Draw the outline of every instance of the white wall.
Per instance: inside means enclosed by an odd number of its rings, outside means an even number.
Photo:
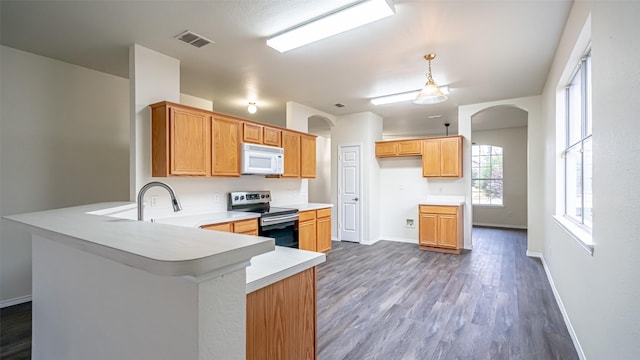
[[[473,206],[473,225],[497,226],[511,228],[527,228],[527,127],[520,127],[516,128],[510,128],[472,132],[472,142],[478,145],[488,145],[499,146],[503,148],[503,174],[504,178],[503,185],[503,206]]]
[[[331,130],[332,149],[331,162],[331,168],[337,170],[332,173],[331,186],[332,200],[336,205],[333,209],[332,233],[337,235],[337,226],[339,222],[338,196],[337,192],[338,176],[338,146],[361,145],[361,151],[361,207],[362,211],[361,215],[362,243],[369,244],[380,240],[380,203],[379,199],[380,179],[380,169],[375,157],[375,141],[379,141],[382,137],[382,118],[376,114],[365,112],[338,117],[335,125]]]
[[[640,240],[638,180],[640,176],[640,143],[637,138],[640,131],[638,95],[640,91],[640,69],[637,64],[640,53],[636,35],[640,33],[640,2],[594,2],[576,1],[574,5],[551,69],[543,95],[543,125],[544,137],[538,140],[545,151],[536,154],[543,156],[544,171],[539,178],[544,179],[544,193],[538,194],[543,198],[544,206],[541,210],[542,222],[536,230],[544,235],[541,250],[576,337],[587,359],[636,359],[640,353],[640,289],[638,277],[640,273]],[[556,161],[560,151],[555,144],[556,96],[558,88],[564,85],[563,73],[568,64],[575,64],[577,54],[584,49],[584,44],[576,45],[581,31],[590,16],[591,24],[593,103],[593,201],[594,205],[593,236],[595,247],[593,256],[588,253],[553,220],[552,216],[555,212]]]
[[[331,139],[323,136],[318,136],[316,139],[316,179],[308,179],[309,202],[316,203],[332,203],[331,190],[331,176],[332,172],[331,161]]]
[[[129,123],[128,80],[3,46],[0,48],[1,80],[1,154],[1,215],[5,215],[105,201],[127,200],[129,192]],[[31,293],[31,237],[17,226],[3,220],[1,227],[0,254],[0,299],[2,305],[9,305],[14,301],[27,300]]]

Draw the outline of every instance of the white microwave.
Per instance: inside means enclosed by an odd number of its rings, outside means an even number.
[[[244,143],[242,143],[242,174],[273,175],[281,175],[284,171],[284,148]]]

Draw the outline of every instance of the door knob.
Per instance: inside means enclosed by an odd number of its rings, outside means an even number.
[[[357,201],[360,199],[357,197],[356,197],[351,200]]]

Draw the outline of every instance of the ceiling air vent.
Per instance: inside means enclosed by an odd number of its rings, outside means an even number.
[[[187,30],[187,31],[184,32],[176,36],[176,38],[184,42],[194,46],[200,48],[211,43],[214,43],[214,41],[207,39],[200,35],[199,35]]]

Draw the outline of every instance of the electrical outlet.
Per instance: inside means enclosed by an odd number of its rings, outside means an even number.
[[[157,197],[156,195],[152,195],[150,198],[150,206],[152,207],[156,207],[157,205]]]
[[[216,193],[215,195],[214,193],[214,203],[220,203],[220,194]]]
[[[406,219],[406,227],[409,228],[414,228],[415,226],[414,219]]]

